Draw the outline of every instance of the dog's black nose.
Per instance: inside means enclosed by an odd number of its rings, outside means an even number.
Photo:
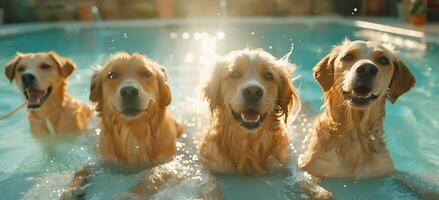
[[[133,86],[125,86],[123,87],[122,87],[120,91],[120,95],[123,97],[131,97],[129,98],[137,97],[139,93],[137,88]]]
[[[378,72],[378,68],[374,65],[370,63],[366,63],[368,64],[363,64],[359,66],[356,70],[357,75],[358,75],[365,78],[370,78],[375,76]]]
[[[249,86],[245,88],[244,88],[242,92],[242,94],[245,100],[249,102],[254,103],[258,101],[262,98],[263,94],[263,89],[261,87],[257,86]]]
[[[33,74],[25,73],[27,74],[23,74],[21,77],[22,82],[24,87],[27,88],[25,87],[30,87],[34,85],[35,83],[36,78],[35,77]]]

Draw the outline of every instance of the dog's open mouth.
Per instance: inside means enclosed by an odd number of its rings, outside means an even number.
[[[51,92],[52,88],[50,86],[49,88],[45,90],[41,90],[30,88],[28,88],[24,89],[24,94],[28,102],[28,108],[37,109],[35,108],[40,108],[45,100],[47,99]]]
[[[371,92],[361,95],[354,91],[349,92],[343,91],[343,95],[346,101],[349,103],[354,104],[352,105],[362,106],[370,104],[370,103],[378,98],[378,95],[375,95]]]
[[[232,114],[237,122],[243,127],[250,130],[258,128],[264,119],[265,118],[265,114],[262,114],[257,111],[253,109],[249,109],[243,112],[239,113],[237,113],[230,108]]]

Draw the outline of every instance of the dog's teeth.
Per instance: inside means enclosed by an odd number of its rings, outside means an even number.
[[[255,123],[259,121],[260,121],[261,117],[261,115],[259,115],[255,118],[257,119],[249,119],[245,116],[246,115],[241,113],[241,118],[244,122],[251,123]]]

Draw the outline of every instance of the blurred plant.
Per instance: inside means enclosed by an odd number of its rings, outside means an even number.
[[[409,7],[410,13],[413,15],[425,15],[426,13],[426,7],[423,3],[423,0],[410,0]]]

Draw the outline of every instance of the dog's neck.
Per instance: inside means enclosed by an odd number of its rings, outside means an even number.
[[[363,150],[367,152],[378,152],[385,149],[385,145],[383,135],[383,123],[385,111],[385,97],[383,96],[378,97],[368,109],[354,109],[346,104],[340,94],[335,91],[331,90],[325,93],[325,106],[326,108],[324,112],[317,121],[317,133],[329,133],[330,137],[337,137],[339,142],[346,140],[357,141],[362,142]],[[332,138],[327,141],[337,141]]]
[[[273,155],[275,150],[272,148],[281,148],[287,144],[283,144],[287,139],[283,122],[273,116],[267,116],[259,129],[252,132],[247,132],[231,117],[227,117],[225,113],[219,112],[214,115],[210,132],[215,132],[218,134],[217,141],[218,146],[228,157],[238,172],[244,174],[259,174],[267,172],[271,166],[267,166],[267,161],[272,156],[277,157]]]
[[[157,108],[155,105],[152,109],[138,117],[130,120],[109,109],[103,109],[99,114],[101,117],[101,132],[99,148],[102,155],[108,160],[123,164],[130,166],[137,165],[149,165],[153,164],[160,159],[161,148],[165,148],[158,146],[162,143],[156,141],[158,136],[161,134],[159,130],[163,117],[166,113],[166,109]]]

